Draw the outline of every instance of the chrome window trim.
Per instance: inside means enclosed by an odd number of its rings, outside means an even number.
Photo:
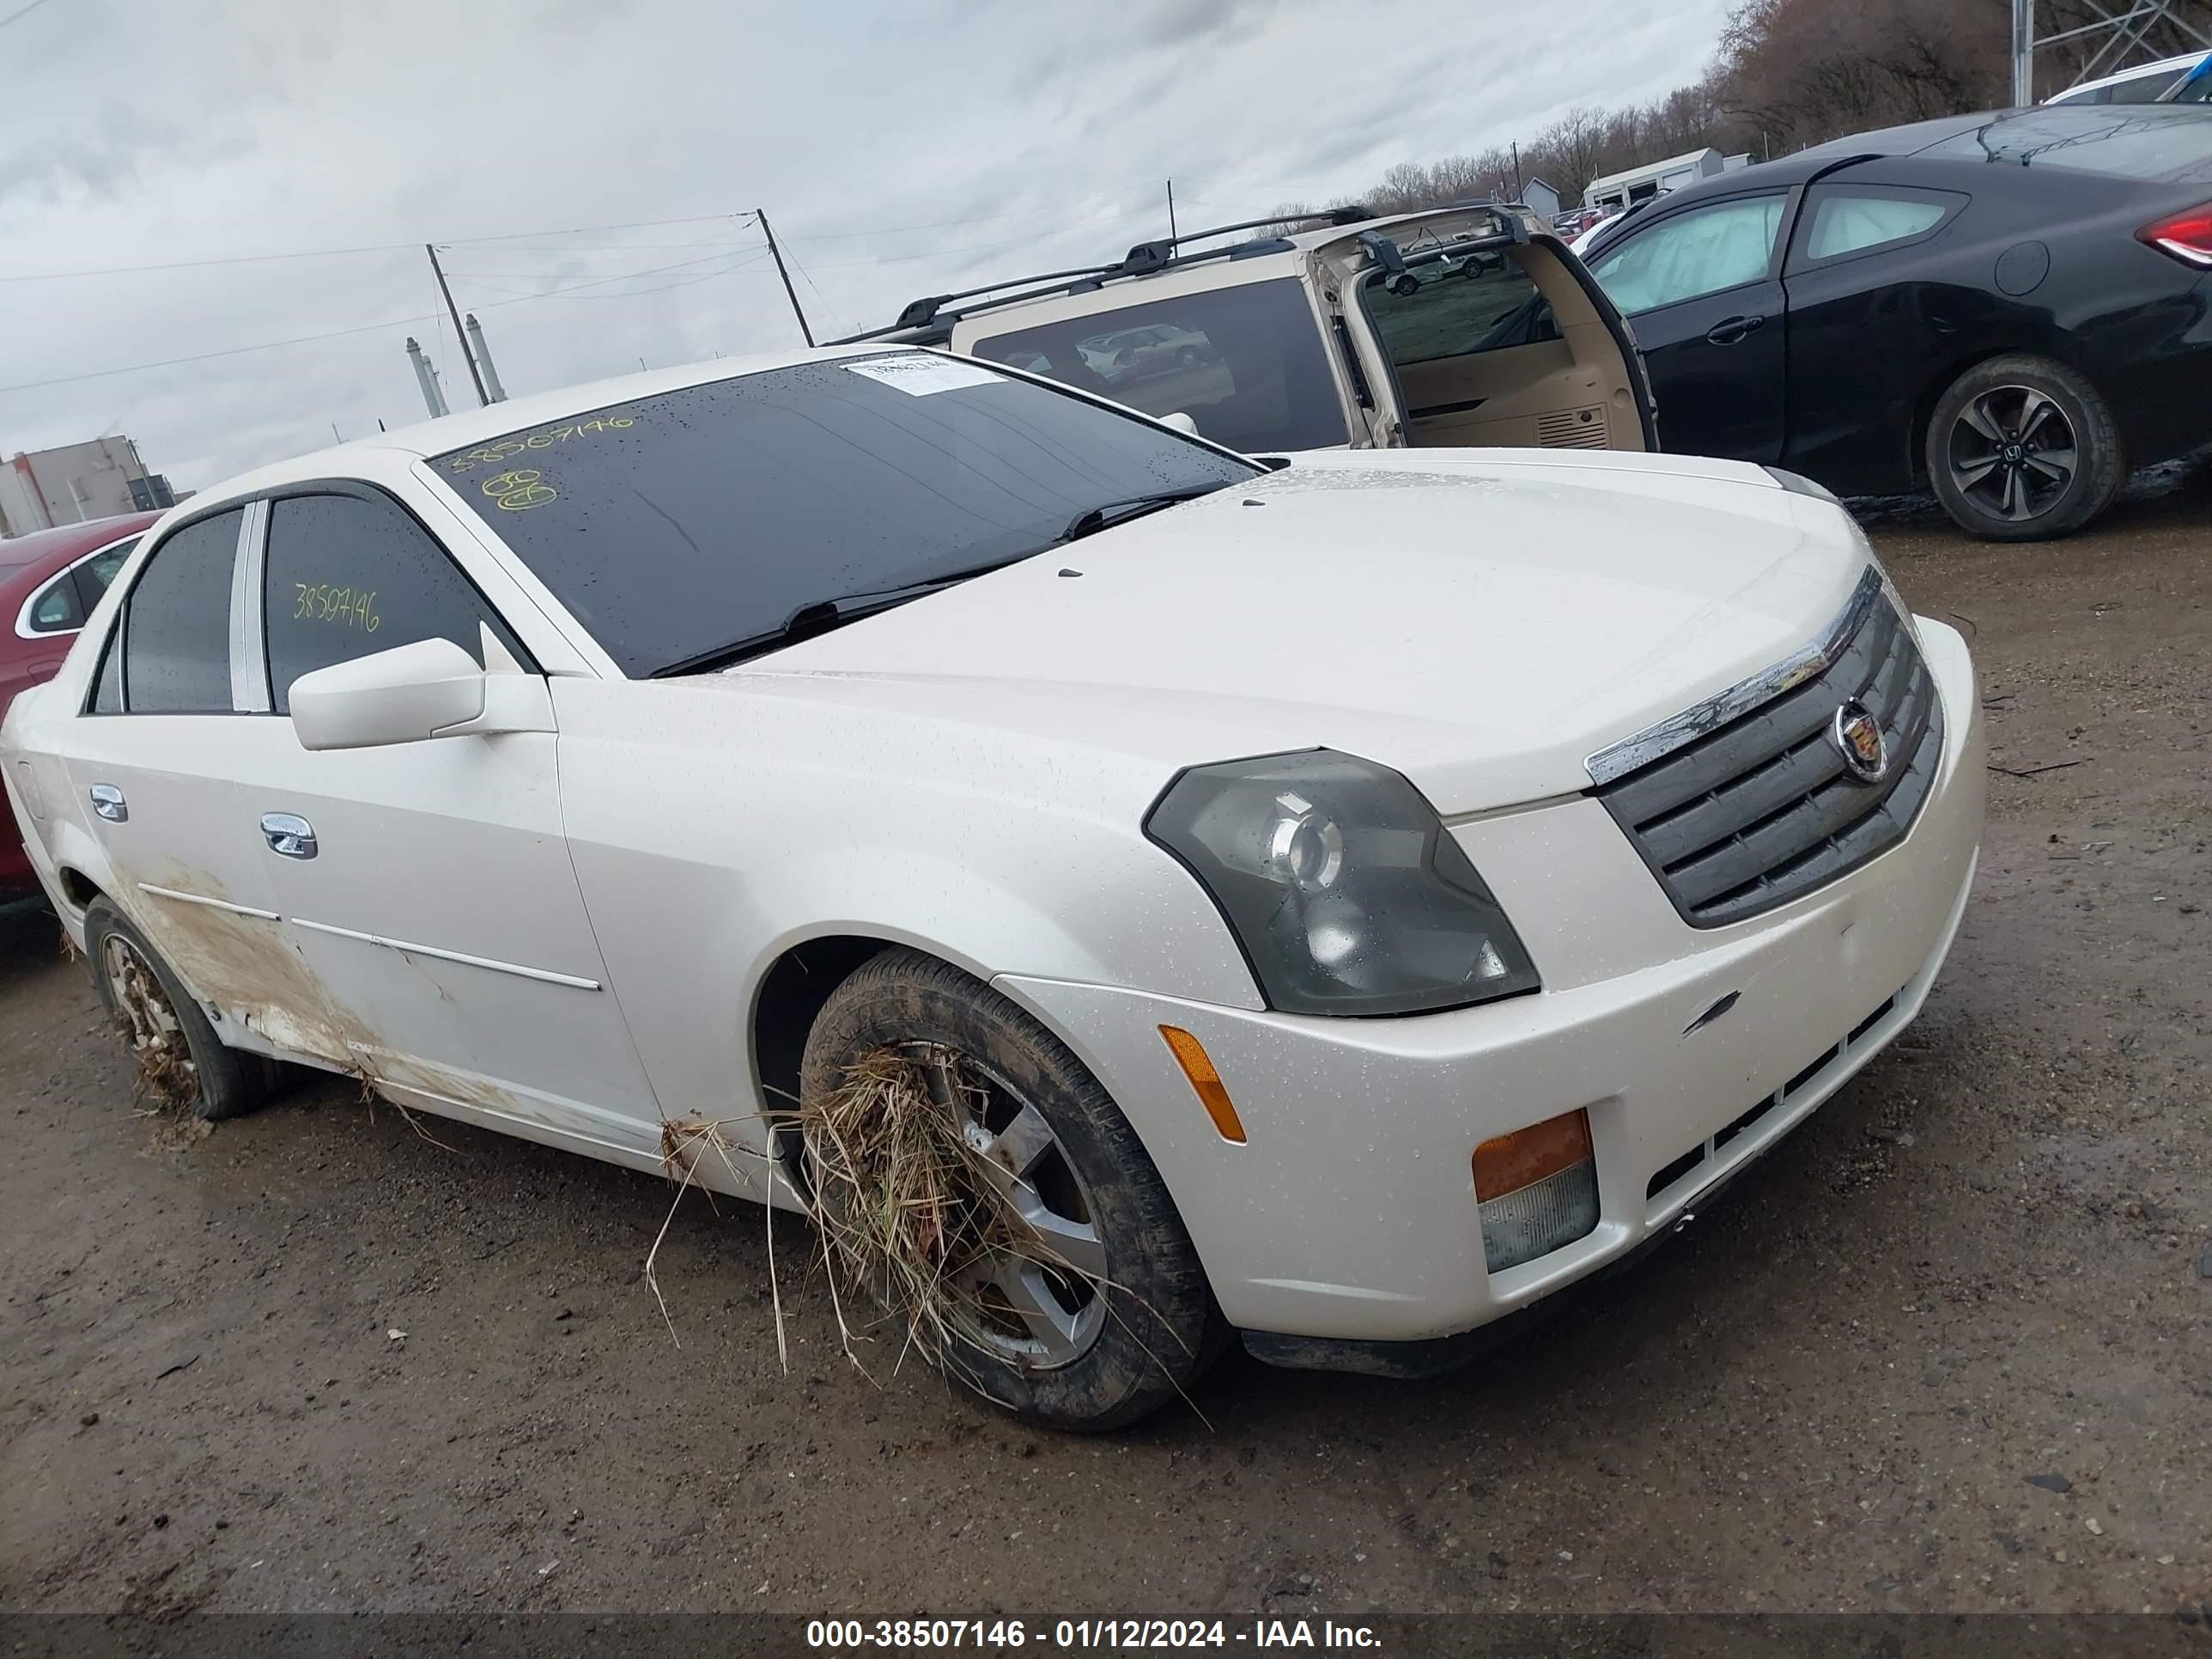
[[[1879,565],[1869,563],[1844,608],[1814,643],[1721,692],[1589,756],[1584,763],[1595,784],[1601,786],[1632,773],[1717,728],[1775,696],[1826,671],[1855,637],[1887,586]]]
[[[229,665],[233,713],[267,714],[272,710],[264,653],[264,619],[258,599],[262,590],[270,503],[264,499],[246,502],[235,550],[232,575],[229,627]]]
[[[15,620],[15,633],[19,637],[36,641],[72,638],[82,629],[82,624],[67,629],[41,630],[32,628],[29,622],[34,605],[58,582],[70,578],[78,568],[112,550],[117,546],[143,539],[147,532],[142,530],[118,537],[83,554],[52,576],[25,599]]]

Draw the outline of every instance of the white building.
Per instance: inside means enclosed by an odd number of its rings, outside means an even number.
[[[1711,146],[1668,159],[1593,179],[1585,190],[1583,206],[1620,210],[1637,202],[1672,191],[1708,177],[1750,164],[1749,154],[1725,156]]]
[[[52,527],[173,503],[167,479],[147,472],[131,439],[118,435],[15,456],[0,464],[0,537],[21,535]]]

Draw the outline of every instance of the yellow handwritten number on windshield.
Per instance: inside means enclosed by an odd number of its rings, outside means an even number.
[[[556,490],[542,481],[542,474],[538,469],[524,468],[504,472],[485,480],[481,487],[483,494],[495,499],[501,510],[519,511],[542,505],[556,498]]]

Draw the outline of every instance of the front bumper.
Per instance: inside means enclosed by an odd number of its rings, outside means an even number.
[[[1544,973],[1542,993],[1479,1007],[1396,1019],[1330,1019],[1237,1010],[1109,987],[1005,975],[996,983],[1043,1018],[1098,1076],[1136,1127],[1171,1191],[1227,1318],[1244,1330],[1357,1343],[1423,1341],[1486,1325],[1627,1255],[1779,1140],[1915,1017],[1957,931],[1971,886],[1983,816],[1982,730],[1970,659],[1954,630],[1923,620],[1923,646],[1945,706],[1949,745],[1927,802],[1904,842],[1844,878],[1777,910],[1724,929],[1690,929],[1601,805],[1588,797],[1453,825]],[[1478,1142],[1581,1108],[1589,1114],[1599,1181],[1599,1224],[1582,1239],[1501,1273],[1486,1271],[1470,1160]],[[1216,1133],[1158,1031],[1165,1024],[1194,1032],[1212,1057],[1249,1134],[1241,1146]],[[1723,1017],[1697,1022],[1729,993],[1737,999]]]

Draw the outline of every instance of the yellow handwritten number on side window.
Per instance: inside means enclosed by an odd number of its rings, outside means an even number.
[[[373,633],[380,626],[381,618],[375,608],[377,592],[324,583],[317,584],[295,583],[295,607],[293,620],[326,623]]]
[[[538,506],[556,498],[556,492],[551,486],[542,482],[542,473],[536,468],[523,468],[503,472],[485,480],[481,487],[483,494],[495,499],[502,510],[519,511]]]

